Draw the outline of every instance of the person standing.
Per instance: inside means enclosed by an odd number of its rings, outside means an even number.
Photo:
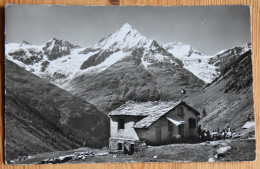
[[[209,130],[207,130],[207,141],[210,141],[211,139],[211,134]]]
[[[228,124],[227,128],[227,132],[231,132],[231,129]]]
[[[201,130],[201,125],[199,125],[198,128],[198,134],[201,135],[202,129]]]

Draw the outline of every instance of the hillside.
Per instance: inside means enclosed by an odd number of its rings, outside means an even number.
[[[181,89],[184,88],[191,94],[206,84],[203,81],[184,68],[183,67],[182,62],[169,53],[154,40],[149,40],[128,24],[125,24],[116,32],[103,39],[92,47],[85,49],[82,53],[90,55],[86,61],[80,66],[81,70],[63,87],[68,91],[83,98],[96,106],[101,110],[105,112],[108,112],[123,104],[129,100],[138,101],[171,100],[179,99],[181,96]],[[93,54],[93,50],[98,52]]]
[[[204,81],[200,79],[184,67],[182,62],[167,51],[153,39],[148,39],[137,31],[130,25],[126,23],[114,33],[102,39],[92,46],[85,48],[73,45],[67,41],[54,38],[42,45],[33,45],[26,42],[6,44],[6,57],[20,66],[40,77],[49,81],[54,84],[75,95],[82,97],[88,102],[94,104],[97,108],[106,113],[114,109],[129,100],[138,101],[171,100],[179,99],[181,96],[181,89],[184,88],[187,92],[192,93],[205,85]]]
[[[252,49],[252,45],[251,43],[247,43],[241,46],[235,47],[234,47],[230,49],[223,50],[215,54],[214,57],[212,57],[210,58],[208,63],[212,65],[217,67],[217,71],[220,72],[221,72],[226,68],[228,67],[236,61],[240,56],[249,51]]]
[[[193,106],[202,112],[204,108],[207,116],[203,117],[200,122],[204,128],[211,130],[215,130],[218,128],[222,129],[228,125],[233,129],[237,131],[241,131],[241,127],[245,124],[249,115],[253,117],[254,116],[253,99],[253,90],[252,81],[253,83],[252,71],[251,50],[236,56],[236,58],[233,62],[229,62],[228,66],[221,70],[220,76],[205,88],[190,96],[185,99],[188,102],[193,104]]]
[[[45,80],[38,77],[27,71],[7,59],[5,61],[5,87],[6,92],[5,97],[5,139],[6,161],[21,156],[34,154],[44,152],[70,149],[84,146],[100,148],[106,145],[109,135],[109,121],[107,116],[101,112],[94,106],[84,100],[73,95],[61,89]]]

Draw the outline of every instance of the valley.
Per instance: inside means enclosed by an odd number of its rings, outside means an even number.
[[[110,136],[109,125],[109,118],[107,114],[129,101],[137,102],[160,101],[171,101],[184,100],[202,114],[199,122],[203,129],[211,131],[224,128],[228,125],[241,136],[242,142],[249,145],[249,148],[238,153],[254,150],[254,127],[247,131],[241,128],[248,120],[249,116],[254,118],[252,63],[251,43],[223,50],[213,55],[205,55],[189,45],[178,42],[172,42],[165,44],[160,44],[155,40],[147,38],[127,23],[120,28],[92,46],[82,47],[73,44],[65,40],[54,38],[41,45],[36,45],[26,42],[6,44],[5,59],[5,135],[6,161],[8,162],[19,157],[37,156],[37,161],[46,159],[46,153],[50,153],[53,157],[58,158],[57,152],[67,155],[82,147],[82,151],[103,151],[108,145],[108,140]],[[74,162],[120,162],[124,161],[128,162],[130,158],[134,161],[153,162],[187,160],[177,158],[183,152],[179,151],[175,154],[159,152],[160,148],[175,151],[180,146],[182,150],[187,151],[187,147],[191,147],[191,151],[197,152],[210,150],[203,161],[207,161],[216,154],[216,149],[223,144],[227,145],[241,146],[238,139],[227,141],[221,141],[188,145],[184,144],[176,144],[160,147],[152,147],[129,157],[125,156],[113,157],[113,155],[99,156],[93,159],[88,158]],[[232,160],[253,160],[254,153],[243,159],[232,156]],[[230,161],[229,155],[224,158],[213,160],[220,161]],[[158,152],[152,156],[159,156],[153,161],[153,157],[144,153]],[[236,147],[230,151],[237,153]],[[39,159],[36,154],[43,155]],[[166,157],[172,155],[171,160]],[[200,159],[189,158],[195,161]],[[184,154],[187,158],[191,156]]]

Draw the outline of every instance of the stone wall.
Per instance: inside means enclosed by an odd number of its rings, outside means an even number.
[[[131,154],[134,152],[131,149],[131,143],[133,147],[134,145],[134,151],[137,151],[138,149],[142,144],[143,143],[139,140],[135,140],[119,138],[112,138],[112,136],[109,140],[109,146],[110,152],[121,152],[119,151],[126,153]],[[119,150],[119,143],[123,144],[122,145],[122,150]]]

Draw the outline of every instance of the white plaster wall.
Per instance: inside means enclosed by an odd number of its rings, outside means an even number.
[[[156,139],[156,126],[161,126],[161,142],[170,142],[172,139],[172,135],[178,135],[179,133],[179,127],[174,125],[173,126],[173,132],[171,133],[169,132],[168,127],[168,119],[167,121],[166,117],[172,117],[178,115],[178,107],[177,107],[172,111],[171,111],[161,118],[155,122],[147,129],[138,129],[136,130],[139,137],[140,138],[144,138],[152,142],[152,144],[159,144]],[[189,110],[185,106],[181,106],[184,108],[184,115],[183,119],[186,121],[184,125],[184,137],[198,136],[197,130],[198,124],[197,125],[198,118],[195,113]],[[191,118],[192,118],[196,120],[196,127],[192,129],[189,128],[189,124],[188,119]]]
[[[198,118],[195,113],[189,110],[184,106],[180,105],[165,115],[155,122],[147,129],[136,129],[136,130],[133,128],[134,124],[142,119],[141,117],[123,116],[114,116],[110,117],[110,133],[112,138],[123,138],[135,140],[139,140],[139,138],[143,138],[147,140],[149,140],[154,144],[158,144],[157,140],[156,139],[156,126],[161,126],[161,141],[163,142],[167,142],[172,140],[172,135],[178,135],[179,133],[179,127],[174,125],[173,126],[173,133],[169,133],[168,128],[168,121],[165,117],[170,117],[178,115],[178,107],[181,106],[184,108],[184,120],[186,121],[184,125],[184,137],[198,136],[197,130],[198,126],[197,127]],[[125,120],[125,129],[118,129],[118,122],[117,122],[119,118],[124,118]],[[196,120],[196,127],[192,129],[189,128],[189,118],[192,118]]]
[[[140,140],[139,139],[134,128],[133,127],[135,123],[141,119],[140,117],[122,116],[112,116],[114,117],[110,117],[110,136],[116,138],[124,138],[136,140]],[[125,122],[125,128],[123,129],[118,129],[118,119],[121,119],[119,118],[124,118]]]
[[[187,107],[183,106],[181,107],[183,107],[184,111],[184,115],[183,119],[185,120],[184,127],[184,137],[194,136],[198,136],[197,130],[198,126],[198,116],[196,116],[196,115],[193,111],[189,110],[188,109]],[[178,115],[178,107],[180,107],[181,105],[177,107],[172,111],[166,114],[166,117],[170,117]],[[192,118],[196,120],[196,127],[191,129],[189,127],[189,118]],[[174,134],[179,134],[178,130],[179,130],[177,126],[175,126],[174,129]]]

